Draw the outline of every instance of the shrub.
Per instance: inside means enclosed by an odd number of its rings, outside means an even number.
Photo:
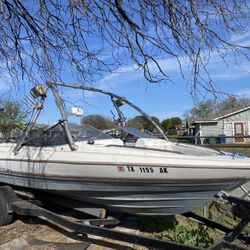
[[[210,237],[206,228],[205,226],[199,225],[198,228],[192,229],[191,230],[179,224],[177,224],[174,230],[167,230],[160,233],[154,233],[154,236],[160,239],[164,239],[176,242],[178,243],[190,245],[198,247],[206,248],[210,246],[210,245],[214,243],[213,239]]]
[[[140,227],[142,231],[150,232],[152,233],[157,232],[161,232],[165,230],[173,230],[175,227],[177,223],[175,216],[167,216],[163,217],[142,217],[142,218],[139,223],[140,223]]]

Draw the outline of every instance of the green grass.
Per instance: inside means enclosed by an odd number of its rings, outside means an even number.
[[[224,234],[215,230],[200,225],[196,222],[180,215],[175,216],[159,217],[142,217],[140,224],[141,231],[149,233],[154,237],[184,244],[205,248],[221,239]],[[230,212],[230,206],[228,205],[213,202],[207,205],[208,217],[209,218],[229,227],[232,228],[238,224],[239,219],[234,217]],[[203,208],[195,209],[195,213],[203,216]],[[246,227],[244,231],[250,234],[250,222]],[[236,244],[240,243],[238,240]]]
[[[150,233],[154,237],[159,239],[163,239],[178,243],[185,244],[198,247],[206,248],[210,246],[210,245],[214,243],[214,239],[210,236],[209,231],[206,227],[195,222],[187,219],[185,217],[181,218],[179,215],[177,219],[177,217],[173,216],[169,216],[165,217],[146,217],[142,218],[140,222],[140,226],[142,231]]]
[[[216,202],[212,202],[207,205],[208,214],[208,218],[216,221],[222,224],[232,228],[238,224],[240,220],[234,216],[232,214],[230,211],[230,205],[226,204],[221,204]],[[195,214],[196,213],[200,215],[203,215],[203,209],[200,208],[195,210]],[[250,233],[250,224],[249,222],[247,226],[246,226],[244,231],[248,233]],[[217,219],[220,218],[220,220]]]
[[[250,157],[250,148],[228,148],[218,147],[217,149],[221,151],[229,152],[233,153],[236,152],[240,152],[244,154],[248,157]]]
[[[208,230],[205,226],[201,225],[197,225],[199,226],[191,229],[179,223],[178,223],[175,228],[174,230],[166,230],[160,233],[155,233],[154,236],[160,239],[166,239],[175,242],[179,243],[193,246],[197,247],[206,248],[213,244],[214,242],[213,238],[209,235]]]

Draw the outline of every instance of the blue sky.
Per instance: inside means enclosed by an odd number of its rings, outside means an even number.
[[[184,78],[180,73],[179,66],[173,58],[167,58],[160,61],[162,67],[166,69],[171,78],[172,82],[163,82],[159,84],[148,83],[143,77],[141,73],[134,68],[132,64],[120,67],[116,73],[110,74],[106,74],[99,82],[94,84],[94,86],[113,92],[125,97],[129,100],[133,102],[148,114],[157,117],[161,120],[175,116],[183,117],[183,113],[194,106],[193,100],[190,94],[190,85],[189,80],[190,71],[188,63],[185,58],[181,58]],[[250,65],[246,58],[242,57],[237,58],[237,64],[232,53],[228,53],[226,60],[228,61],[226,65],[217,55],[211,55],[210,61],[208,68],[211,76],[216,84],[217,90],[246,97],[250,97]],[[65,89],[63,92],[63,97],[68,100],[67,109],[74,105],[83,107],[84,111],[84,115],[97,114],[102,114],[106,116],[111,117],[112,106],[109,98],[101,95],[87,92],[77,91],[70,89]],[[53,104],[53,97],[49,93],[46,105],[39,122],[44,123],[52,123],[59,119],[59,115]],[[250,38],[250,33],[247,33],[242,36],[233,37],[232,40],[240,42],[241,44],[248,45]],[[137,114],[129,109],[125,108],[127,118],[131,118]],[[65,82],[71,83],[70,72],[65,78]],[[77,123],[81,120],[73,117],[70,120]],[[3,85],[0,92],[4,92],[6,89]],[[217,97],[222,98],[222,96]]]
[[[149,83],[143,79],[142,75],[131,67],[123,67],[116,73],[112,74],[108,74],[95,86],[118,94],[125,97],[144,110],[147,114],[155,116],[161,120],[169,117],[178,116],[182,117],[184,112],[194,106],[193,100],[190,94],[190,86],[188,82],[188,66],[184,71],[184,79],[181,75],[177,64],[174,64],[172,59],[167,59],[163,62],[170,65],[169,70],[171,78],[173,82],[163,82],[159,84],[155,84]],[[247,97],[250,97],[250,64],[243,58],[238,59],[237,65],[232,55],[227,57],[228,65],[226,65],[217,57],[212,57],[209,66],[210,73],[214,80],[219,91],[223,91],[229,93]],[[68,89],[64,91],[64,98],[72,102],[76,105],[83,107],[85,115],[94,114],[102,114],[111,117],[110,111],[112,106],[109,98],[102,95]],[[43,122],[50,122],[54,118],[54,114],[51,109],[48,115],[42,117]],[[126,108],[125,108],[126,115],[129,119],[137,114]],[[74,117],[71,121],[78,122]],[[73,105],[70,103],[67,108]],[[219,94],[218,98],[223,98]]]
[[[189,70],[188,62],[185,61],[185,58],[181,58],[183,64],[182,66],[184,77],[180,74],[179,67],[177,63],[171,58],[161,60],[161,64],[167,71],[171,78],[172,82],[163,82],[159,84],[148,83],[143,77],[141,73],[135,70],[133,66],[123,66],[115,73],[104,76],[102,80],[98,82],[95,86],[118,94],[125,97],[144,110],[147,114],[158,117],[161,120],[175,116],[183,117],[183,113],[194,106],[194,102],[192,96],[190,95]],[[216,55],[212,55],[208,67],[210,73],[216,85],[216,90],[250,98],[250,65],[246,58],[242,57],[238,57],[236,62],[233,53],[228,53],[226,60],[227,60],[227,65]],[[111,117],[110,111],[112,107],[110,99],[104,96],[87,92],[83,92],[77,93],[77,91],[69,89],[65,91],[65,99],[75,101],[75,104],[83,107],[85,115],[94,114],[102,114]],[[242,44],[246,45],[250,39],[250,33],[247,33],[243,36],[232,37],[232,40],[236,40]],[[125,108],[127,118],[137,115],[129,109]],[[218,95],[218,99],[226,96]],[[52,113],[46,118],[53,117]],[[72,121],[77,122],[73,117]]]

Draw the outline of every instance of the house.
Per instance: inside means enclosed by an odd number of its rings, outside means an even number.
[[[189,121],[188,131],[189,129],[189,135],[196,135],[200,136],[200,143],[209,143],[209,140],[214,142],[216,140],[220,143],[242,143],[250,141],[246,136],[250,136],[250,106],[241,109],[237,109],[227,110],[209,117],[203,118],[199,118]],[[224,139],[218,139],[224,137]]]

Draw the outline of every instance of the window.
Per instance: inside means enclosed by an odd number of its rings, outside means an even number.
[[[72,134],[80,141],[96,140],[111,139],[113,138],[111,136],[104,133],[93,127],[89,125],[84,125],[83,127],[79,128],[79,132]]]
[[[63,145],[68,143],[68,141],[66,137],[64,132],[62,130],[54,129],[51,130],[45,133],[44,134],[43,129],[35,129],[31,131],[24,144],[24,145],[29,146],[42,147],[50,146],[54,146]]]

